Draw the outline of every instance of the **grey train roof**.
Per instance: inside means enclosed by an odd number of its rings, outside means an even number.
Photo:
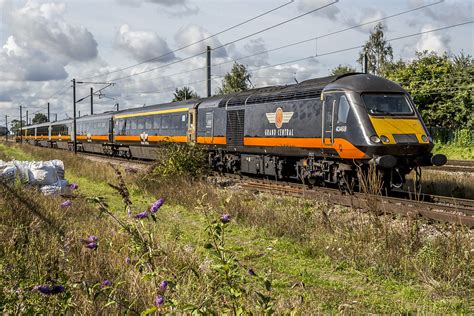
[[[219,107],[226,107],[248,105],[270,102],[299,99],[319,98],[323,90],[337,89],[352,90],[358,92],[405,92],[399,85],[389,80],[373,75],[361,73],[349,73],[347,74],[311,79],[296,84],[281,86],[273,86],[248,90],[228,95],[223,96],[219,103]]]

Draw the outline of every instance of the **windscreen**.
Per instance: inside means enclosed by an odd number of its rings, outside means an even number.
[[[403,94],[363,94],[362,98],[369,114],[374,115],[409,115],[413,114],[413,111],[406,96]]]

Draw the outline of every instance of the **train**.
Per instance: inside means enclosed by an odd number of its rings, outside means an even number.
[[[0,127],[0,136],[4,136],[7,135],[8,131],[7,127],[1,126]]]
[[[209,166],[218,171],[262,176],[278,180],[296,179],[312,185],[336,185],[351,187],[359,185],[360,172],[374,166],[381,176],[385,187],[389,189],[399,187],[405,183],[407,174],[424,166],[440,166],[446,163],[446,156],[432,153],[433,141],[409,93],[396,83],[381,77],[365,73],[348,73],[348,74],[311,79],[294,84],[251,89],[235,93],[148,106],[82,117],[76,119],[76,142],[78,151],[97,153],[128,158],[153,159],[161,144],[168,142],[206,146]],[[70,150],[74,149],[73,119],[23,127],[21,137],[34,145]]]

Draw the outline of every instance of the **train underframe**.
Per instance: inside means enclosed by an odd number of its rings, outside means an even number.
[[[313,186],[327,186],[338,187],[343,191],[349,192],[366,190],[369,184],[373,191],[375,186],[381,192],[388,192],[396,188],[401,188],[406,181],[406,176],[415,169],[414,186],[417,190],[421,184],[421,165],[434,165],[428,157],[398,157],[391,156],[384,159],[348,160],[319,157],[311,155],[307,157],[294,157],[270,155],[243,154],[220,151],[209,151],[209,163],[212,168],[220,172],[238,173],[255,175],[277,180],[295,180]]]

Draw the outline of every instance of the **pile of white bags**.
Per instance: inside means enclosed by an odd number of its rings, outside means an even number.
[[[69,188],[67,180],[64,177],[64,165],[61,160],[41,161],[18,161],[4,162],[0,160],[0,180],[8,184],[8,183],[13,184],[18,177],[22,184],[33,186],[39,188],[45,195],[56,194],[65,194]]]

